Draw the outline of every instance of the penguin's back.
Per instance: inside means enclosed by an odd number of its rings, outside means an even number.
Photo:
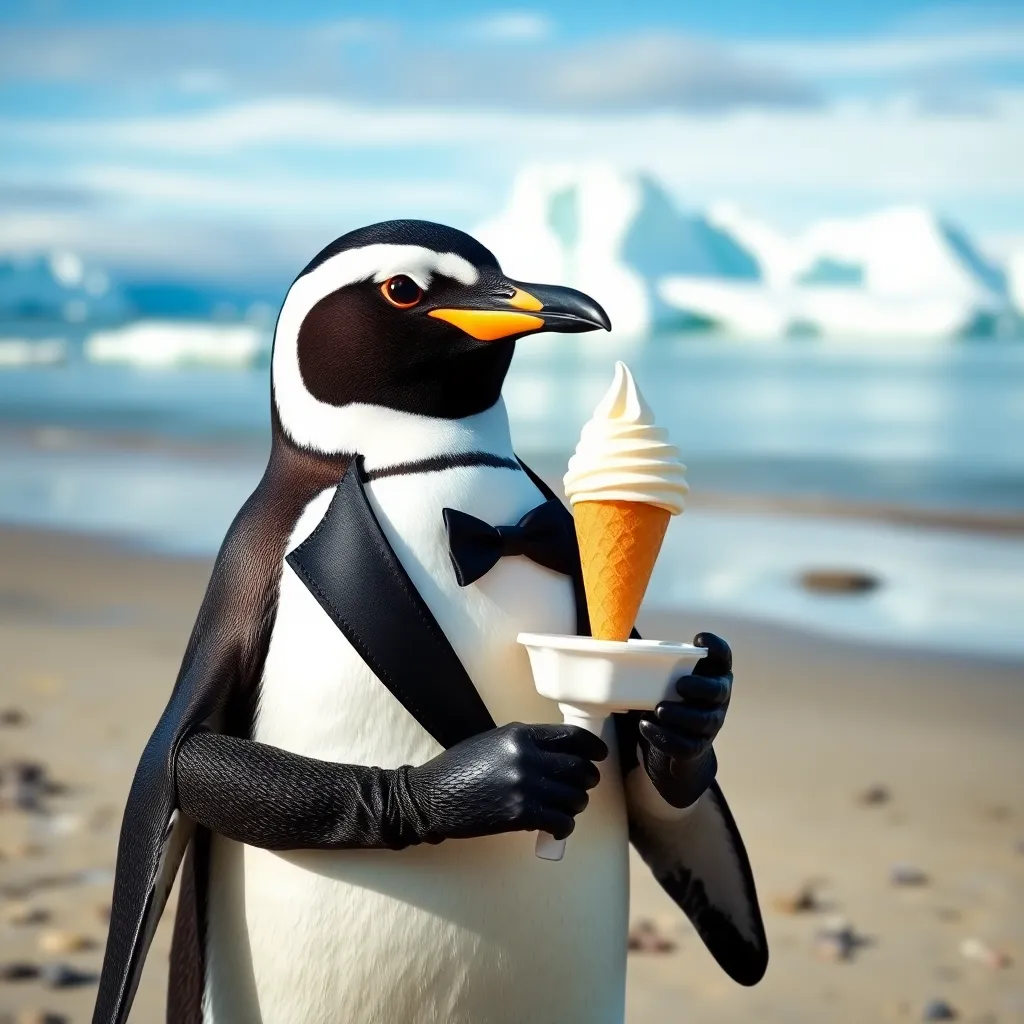
[[[208,935],[206,1019],[209,1024],[262,1020],[269,1024],[408,1021],[490,1024],[555,1021],[565,1024],[620,1023],[623,1013],[628,896],[627,831],[618,769],[606,763],[601,783],[578,822],[563,862],[557,865],[534,857],[535,833],[516,833],[394,851],[264,851],[213,837]],[[519,631],[575,632],[576,615],[571,580],[521,557],[505,558],[470,587],[459,587],[450,560],[441,510],[450,506],[495,525],[513,523],[544,499],[525,472],[490,466],[469,466],[422,474],[385,476],[366,484],[367,495],[388,540],[467,670],[496,723],[561,721],[557,705],[536,694],[525,650],[515,641]],[[286,563],[252,737],[308,757],[389,767],[426,762],[441,749],[376,677]],[[333,493],[327,490],[312,500],[295,528],[287,549],[299,545],[323,517]]]

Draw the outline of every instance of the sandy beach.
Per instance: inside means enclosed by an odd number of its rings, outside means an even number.
[[[719,745],[721,780],[751,852],[773,954],[767,977],[756,989],[740,989],[721,972],[639,862],[633,873],[633,925],[648,921],[664,951],[639,950],[630,956],[629,1022],[855,1022],[936,1019],[938,999],[960,1020],[1000,1024],[1024,1019],[1024,664],[984,659],[984,635],[963,636],[960,656],[937,656],[836,642],[714,615],[682,617],[645,611],[639,626],[648,637],[689,639],[697,629],[712,629],[729,639],[736,656],[736,697]],[[209,561],[163,558],[69,535],[2,528],[0,545],[0,768],[0,1021],[89,1020],[102,951],[121,807],[142,745],[168,694],[209,570]],[[170,912],[155,941],[131,1019],[139,1024],[162,1020]],[[48,786],[31,781],[28,765],[42,765]]]

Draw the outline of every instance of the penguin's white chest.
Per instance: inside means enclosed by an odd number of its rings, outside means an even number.
[[[620,1024],[623,1014],[628,887],[627,835],[618,768],[608,764],[559,865],[534,858],[534,834],[519,833],[403,850],[274,853],[214,839],[208,939],[207,1022],[262,1021],[266,1024],[393,1021],[480,1024]],[[571,580],[521,557],[505,558],[475,584],[459,588],[450,560],[441,509],[449,506],[496,525],[513,523],[544,499],[524,472],[474,466],[412,476],[384,477],[367,485],[367,494],[388,540],[458,655],[495,721],[561,721],[557,706],[536,694],[525,650],[515,640],[520,631],[573,633],[577,622]],[[423,763],[441,749],[377,679],[287,564],[265,668],[254,738],[306,756],[385,767]],[[332,496],[327,492],[312,503],[294,531],[290,548],[300,543],[322,517]]]

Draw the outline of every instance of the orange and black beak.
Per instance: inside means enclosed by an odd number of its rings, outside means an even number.
[[[594,300],[582,292],[566,287],[508,282],[508,286],[480,296],[458,308],[431,308],[426,315],[449,322],[478,341],[491,341],[545,331],[576,333],[600,329],[611,330],[611,322],[603,308]]]

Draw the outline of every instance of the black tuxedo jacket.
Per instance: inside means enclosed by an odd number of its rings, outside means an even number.
[[[187,819],[176,804],[175,759],[181,740],[199,727],[225,727],[239,706],[251,706],[268,640],[268,622],[250,623],[244,610],[224,619],[224,597],[253,584],[257,557],[252,545],[271,531],[272,510],[258,489],[225,538],[176,686],[141,758],[126,806],[120,839],[108,939],[93,1024],[122,1024],[127,1018],[151,940],[186,849],[190,850],[182,880],[175,945],[195,951],[194,961],[178,970],[192,991],[187,1010],[170,1013],[175,1022],[191,1022],[199,1008],[203,981],[198,930],[177,942],[182,929],[199,929],[210,834]],[[495,725],[461,662],[387,541],[364,492],[360,459],[350,461],[322,522],[286,560],[384,685],[441,745],[448,747]],[[731,977],[743,984],[756,984],[766,969],[767,947],[748,859],[736,825],[716,783],[686,816],[656,814],[627,800],[630,839],[666,891],[687,914],[712,954]],[[616,721],[622,771],[627,775],[638,768],[636,716],[622,715]],[[574,580],[579,634],[590,635],[578,553]],[[263,646],[252,644],[239,667],[236,654],[224,653],[242,632],[261,633]],[[281,566],[271,544],[261,545],[267,578]],[[554,497],[549,488],[524,466],[545,497]],[[269,599],[260,613],[264,619],[274,613]]]

